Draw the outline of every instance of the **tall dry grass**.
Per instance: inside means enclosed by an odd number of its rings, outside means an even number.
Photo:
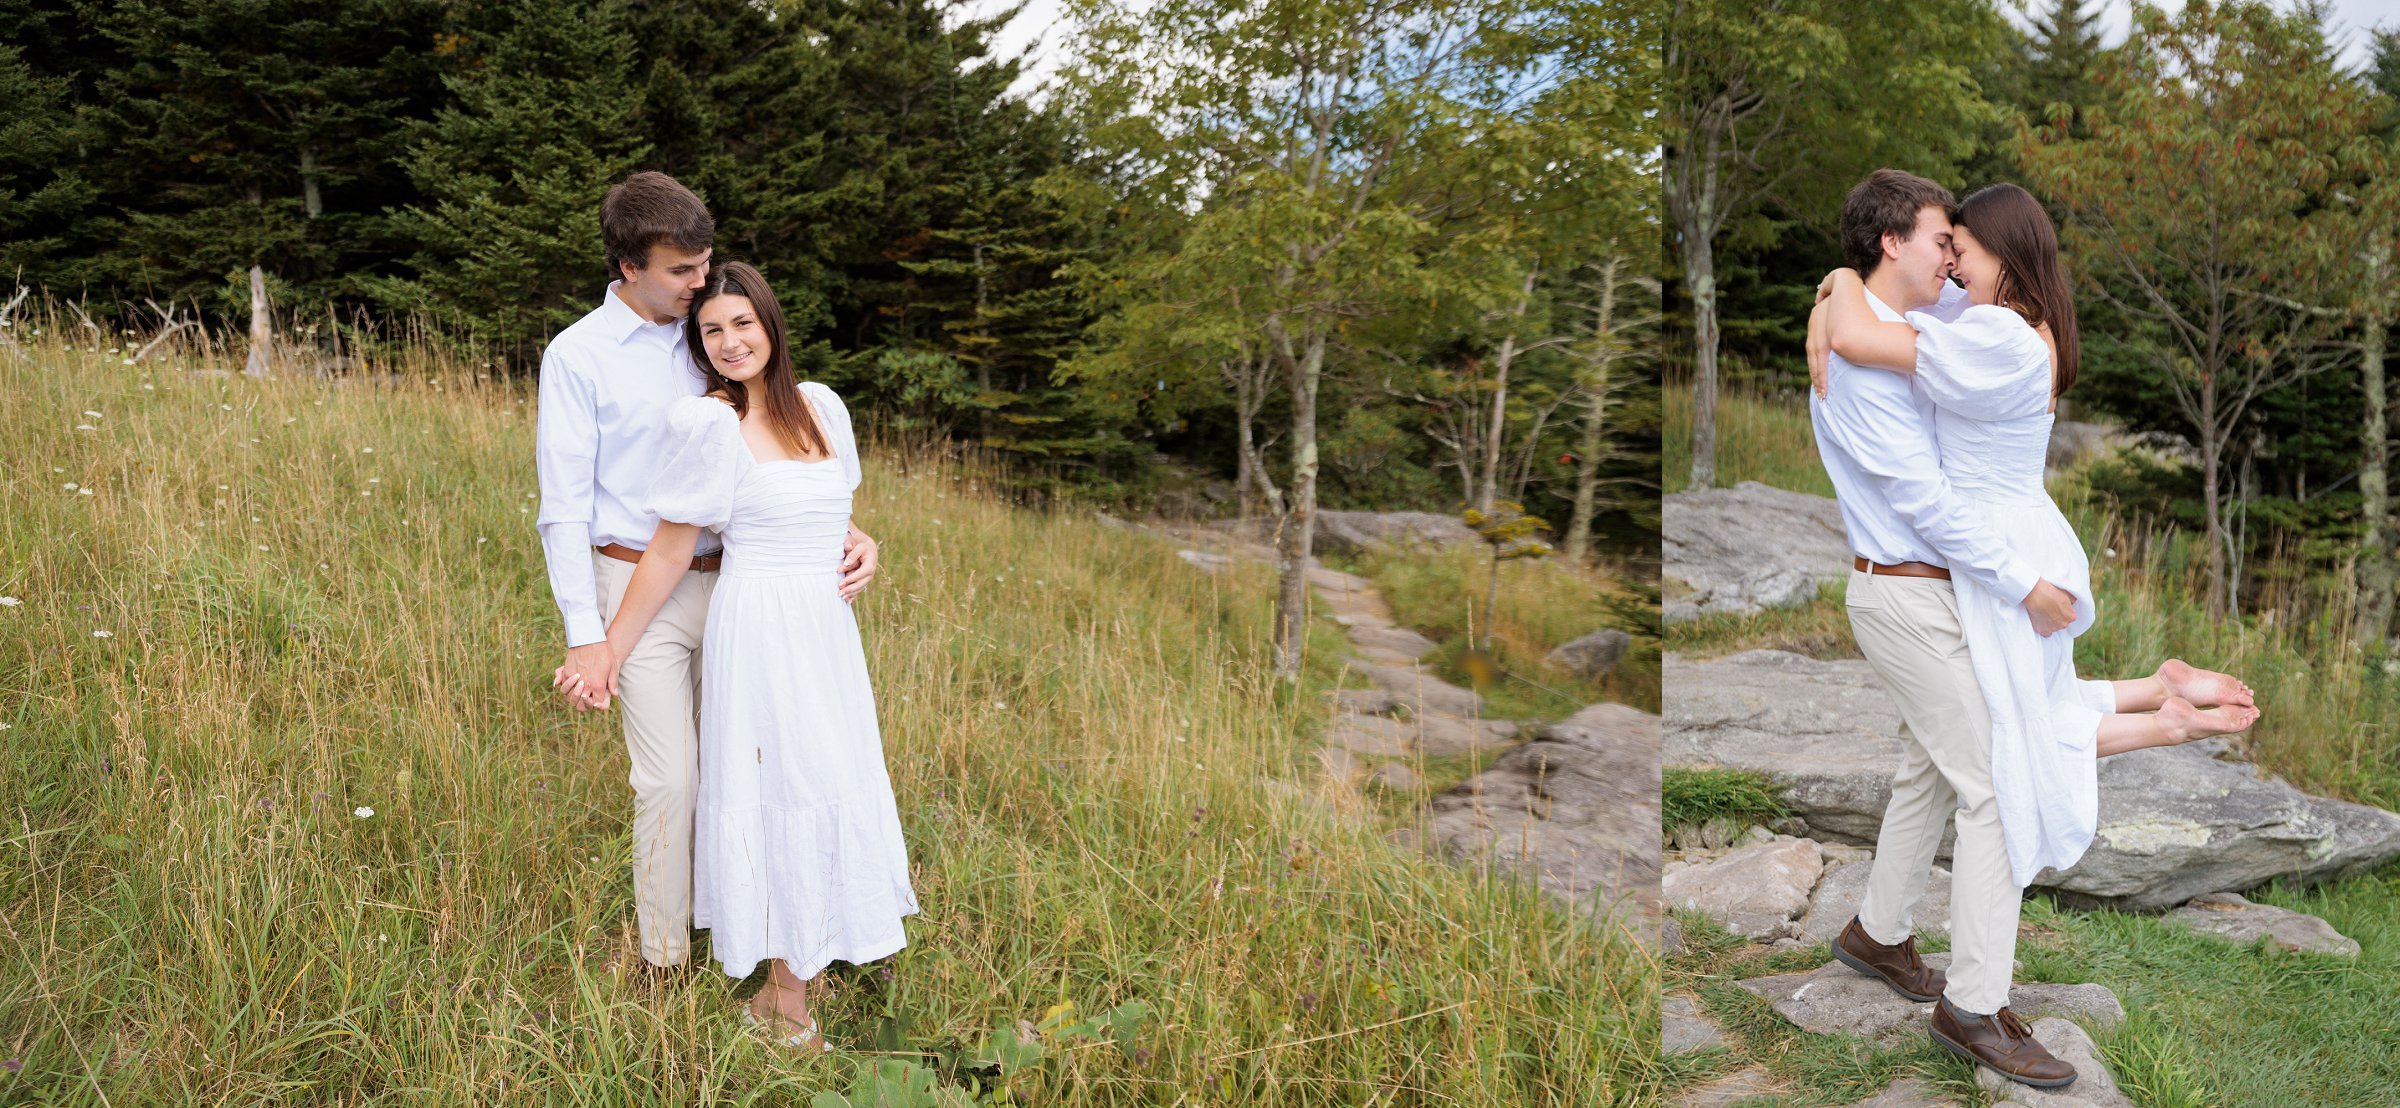
[[[0,984],[0,1101],[74,1104],[307,1103],[769,1104],[869,1089],[878,1062],[925,1088],[889,1103],[1575,1106],[1643,1103],[1657,1086],[1656,966],[1620,934],[1548,903],[1526,885],[1387,847],[1372,806],[1316,783],[1307,754],[1338,653],[1337,628],[1313,627],[1307,681],[1288,689],[1267,676],[1271,590],[1261,568],[1201,575],[1146,538],[1006,506],[976,465],[870,458],[858,516],[884,543],[884,572],[859,606],[921,902],[906,952],[877,966],[842,970],[822,1018],[842,1054],[808,1062],[778,1052],[738,1024],[739,984],[706,967],[656,983],[613,972],[632,963],[627,767],[615,718],[570,715],[547,695],[559,642],[533,522],[532,396],[433,353],[365,363],[355,377],[249,381],[188,350],[129,366],[125,337],[63,332],[51,317],[22,324],[0,352],[0,593],[19,602],[0,609],[0,916],[10,947]]]

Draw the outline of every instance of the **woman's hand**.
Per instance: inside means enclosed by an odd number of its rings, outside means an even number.
[[[1819,305],[1811,310],[1807,326],[1806,355],[1812,391],[1821,399],[1829,397],[1829,358],[1831,351],[1829,329],[1826,321],[1827,311],[1820,298]]]
[[[1831,271],[1822,279],[1816,290],[1815,301],[1821,303],[1832,294],[1845,276],[1851,279],[1864,281],[1853,268],[1842,267]]]

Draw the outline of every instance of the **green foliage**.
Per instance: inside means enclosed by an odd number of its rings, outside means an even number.
[[[1662,772],[1662,830],[1722,817],[1741,823],[1762,823],[1782,818],[1792,813],[1781,797],[1785,786],[1756,771],[1728,768],[1696,768],[1668,766]]]

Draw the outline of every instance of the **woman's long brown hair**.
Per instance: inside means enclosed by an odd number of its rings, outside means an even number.
[[[2022,187],[2005,183],[1988,186],[1968,196],[1959,206],[1955,221],[1998,258],[2003,273],[1996,299],[2037,327],[2048,324],[2057,351],[2052,397],[2062,395],[2076,378],[2080,357],[2079,330],[2070,286],[2062,266],[2054,223],[2038,201]]]
[[[747,263],[736,261],[712,268],[709,278],[694,296],[685,324],[687,347],[710,389],[729,396],[738,415],[746,415],[754,398],[760,402],[770,431],[787,452],[800,456],[827,457],[832,453],[822,430],[797,386],[790,353],[784,313],[760,271]],[[751,379],[755,391],[718,373],[704,343],[699,318],[704,305],[724,294],[746,298],[771,345],[762,373]]]

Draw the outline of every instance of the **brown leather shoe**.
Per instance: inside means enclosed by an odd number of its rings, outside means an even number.
[[[1880,979],[1901,996],[1920,1003],[1936,1001],[1946,987],[1946,976],[1942,971],[1926,967],[1919,956],[1913,936],[1896,945],[1886,945],[1873,940],[1854,916],[1832,945],[1833,957],[1863,974]]]
[[[1953,1007],[1945,996],[1936,1006],[1931,1019],[1931,1037],[1953,1052],[1992,1069],[2014,1081],[2030,1086],[2047,1088],[2071,1085],[2079,1076],[2073,1066],[2054,1056],[2032,1035],[2028,1027],[2007,1006],[1988,1016],[1973,1015]]]

